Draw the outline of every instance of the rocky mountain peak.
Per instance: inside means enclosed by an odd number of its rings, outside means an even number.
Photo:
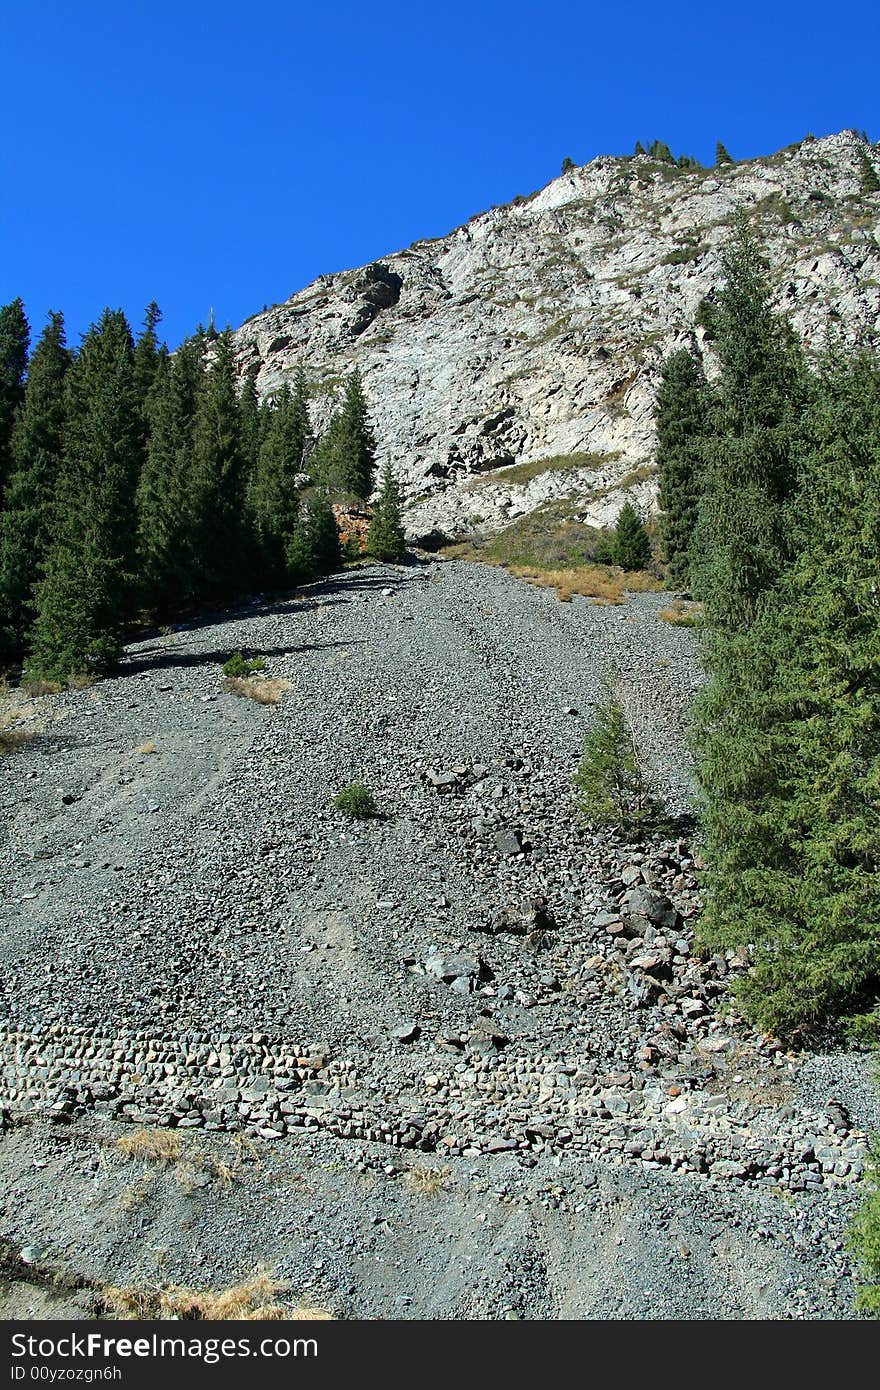
[[[713,371],[712,350],[696,320],[700,303],[719,281],[722,250],[736,209],[745,209],[765,245],[778,304],[811,349],[821,350],[831,325],[847,341],[875,342],[880,320],[880,193],[862,192],[866,158],[880,172],[880,151],[853,131],[809,139],[769,156],[710,169],[682,167],[649,157],[601,157],[561,175],[538,192],[477,215],[442,238],[422,241],[365,267],[324,275],[286,301],[251,318],[234,334],[240,371],[255,371],[260,396],[272,395],[303,360],[312,385],[315,425],[324,427],[353,366],[360,366],[372,412],[381,459],[390,458],[403,485],[410,534],[488,532],[549,501],[570,498],[573,515],[598,526],[611,521],[627,496],[645,511],[655,505],[653,403],[659,366],[671,349],[695,339]]]

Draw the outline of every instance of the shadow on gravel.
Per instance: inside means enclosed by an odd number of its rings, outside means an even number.
[[[232,654],[232,650],[228,645],[221,648],[205,651],[187,652],[163,646],[149,648],[126,661],[110,680],[123,678],[135,674],[166,669],[194,667],[208,665],[222,665]],[[280,657],[324,649],[347,648],[364,643],[354,640],[344,642],[320,642],[281,646],[260,646],[259,654],[265,658]]]

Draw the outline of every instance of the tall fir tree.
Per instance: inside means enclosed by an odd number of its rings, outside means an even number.
[[[330,572],[341,565],[341,550],[337,524],[328,496],[322,488],[313,488],[303,499],[287,552],[287,568],[292,582],[302,582]]]
[[[389,462],[386,461],[382,477],[381,487],[367,536],[366,547],[369,554],[382,561],[398,563],[405,559],[406,549],[404,528],[402,521],[400,489]]]
[[[143,601],[150,610],[166,615],[196,600],[200,588],[194,546],[196,519],[193,476],[193,435],[195,412],[204,370],[204,336],[197,334],[183,342],[172,358],[160,350],[155,377],[147,402],[148,444],[137,493],[139,547]]]
[[[25,636],[34,621],[34,587],[40,578],[54,528],[53,505],[61,459],[64,416],[64,379],[72,357],[66,346],[62,313],[52,312],[29,362],[25,395],[14,424],[10,444],[12,467],[6,497],[6,508],[0,518],[0,656],[19,658],[23,654]]]
[[[735,163],[733,159],[721,141],[717,141],[715,149],[715,167],[731,166]]]
[[[193,558],[199,597],[213,599],[230,596],[240,591],[246,580],[245,490],[246,480],[241,444],[234,352],[228,328],[211,342],[210,364],[203,377],[197,399],[193,435],[192,501],[193,515],[192,534]]]
[[[16,414],[24,399],[24,383],[30,340],[30,332],[22,301],[19,297],[0,308],[0,506],[11,468],[10,443]]]
[[[880,595],[880,363],[865,356],[829,367],[818,399],[808,411],[799,486],[785,512],[793,547],[790,561],[751,627],[729,643],[728,668],[736,680],[738,697],[731,707],[714,702],[715,724],[703,733],[703,780],[707,787],[705,822],[713,869],[702,933],[710,947],[752,946],[754,963],[740,990],[749,1013],[761,1027],[789,1036],[834,1014],[857,1016],[880,1036]]]
[[[142,330],[137,340],[134,351],[134,373],[136,389],[141,403],[145,406],[152,387],[159,359],[160,347],[156,330],[163,317],[157,303],[153,300],[146,308]]]
[[[286,384],[279,393],[268,413],[264,437],[261,444],[251,504],[262,570],[266,584],[275,585],[284,583],[287,577],[287,554],[292,541],[299,509],[296,479],[302,468],[306,437],[302,415],[289,388]]]
[[[36,590],[37,613],[28,665],[36,675],[53,680],[105,672],[119,657],[123,628],[132,611],[135,568],[136,531],[135,494],[140,462],[141,417],[133,364],[134,347],[130,329],[121,311],[107,310],[87,334],[65,380],[65,413],[64,450],[56,493],[53,542],[48,557],[45,576]]]
[[[672,354],[663,364],[654,411],[658,438],[657,457],[661,541],[669,579],[674,586],[687,586],[689,582],[689,549],[697,518],[704,456],[710,426],[711,396],[699,357],[692,350],[685,348]]]
[[[328,430],[315,451],[310,470],[316,482],[337,494],[351,494],[363,500],[368,500],[375,486],[375,441],[370,424],[360,371],[356,367],[348,379],[342,406],[332,419]]]

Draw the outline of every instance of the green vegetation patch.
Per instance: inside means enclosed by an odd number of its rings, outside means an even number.
[[[518,486],[525,486],[535,478],[548,472],[572,473],[582,469],[598,470],[620,456],[617,452],[603,455],[585,452],[571,454],[559,455],[514,465],[487,473],[476,479],[468,485],[469,489],[500,483]]]

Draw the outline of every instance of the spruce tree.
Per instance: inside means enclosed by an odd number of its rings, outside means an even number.
[[[864,150],[859,150],[856,155],[859,164],[860,192],[864,195],[870,195],[880,191],[880,182],[874,164]]]
[[[640,758],[620,700],[613,682],[609,687],[605,701],[596,711],[594,728],[585,736],[581,758],[575,777],[579,811],[593,825],[617,825],[627,832],[644,820],[650,809],[650,800]]]
[[[289,576],[293,582],[302,582],[338,568],[341,563],[341,552],[337,524],[329,499],[322,489],[313,489],[303,501],[287,551],[287,561]]]
[[[733,165],[734,161],[722,142],[718,141],[715,148],[715,167],[719,167]]]
[[[138,488],[138,528],[143,600],[148,608],[166,615],[198,598],[201,580],[195,546],[198,531],[195,493],[193,437],[195,413],[204,371],[204,336],[199,333],[183,342],[172,359],[161,353],[147,405],[149,435],[145,461]]]
[[[12,467],[6,498],[6,509],[0,516],[0,649],[0,655],[21,657],[25,635],[34,621],[34,587],[40,577],[53,532],[53,505],[61,458],[64,413],[64,378],[72,358],[66,346],[62,314],[53,312],[34,350],[29,363],[24,401],[16,417],[10,444]]]
[[[107,310],[85,336],[79,354],[66,375],[64,449],[58,480],[53,521],[54,534],[44,577],[36,591],[37,614],[28,666],[37,676],[52,680],[104,672],[119,658],[124,623],[131,617],[135,563],[135,491],[140,464],[141,420],[133,362],[134,344],[123,312]]]
[[[792,550],[790,562],[749,630],[738,635],[727,660],[737,679],[738,697],[732,710],[716,711],[716,726],[703,744],[713,761],[706,803],[706,826],[714,868],[702,932],[710,946],[752,946],[754,963],[741,988],[743,1002],[759,1026],[788,1036],[833,1014],[858,1015],[880,1029],[880,684],[880,597],[880,363],[863,357],[828,370],[819,398],[807,414],[800,484],[786,511]]]
[[[299,509],[296,479],[301,470],[305,443],[302,414],[286,384],[280,391],[268,413],[250,501],[251,512],[256,534],[261,575],[265,584],[276,585],[284,583],[287,576],[287,553],[292,542]]]
[[[663,365],[654,411],[658,438],[657,457],[661,541],[671,585],[687,587],[689,581],[689,548],[697,518],[702,475],[702,462],[709,429],[711,399],[699,357],[690,349],[681,349],[670,356]]]
[[[234,353],[228,328],[211,342],[211,362],[203,377],[197,399],[193,433],[192,502],[193,514],[192,541],[195,573],[200,597],[213,599],[230,596],[239,591],[245,581],[246,559],[244,517],[246,479],[241,448]]]
[[[24,383],[30,339],[29,327],[21,298],[17,298],[0,308],[0,501],[1,505],[11,465],[9,447],[16,414],[24,398]]]
[[[406,551],[404,527],[402,522],[400,489],[389,462],[385,463],[380,492],[368,532],[366,546],[367,552],[379,560],[399,564],[405,557]]]
[[[134,352],[134,373],[136,387],[140,401],[145,406],[152,386],[159,358],[159,345],[156,329],[162,318],[161,310],[153,300],[147,307],[141,333],[138,338]]]
[[[644,568],[651,559],[651,547],[649,538],[643,522],[632,504],[626,502],[618,515],[613,542],[613,552],[615,563],[625,570],[631,571]]]
[[[349,377],[342,406],[332,419],[326,435],[320,442],[313,456],[310,470],[315,481],[336,494],[350,494],[362,500],[368,500],[375,485],[375,440],[370,426],[360,371],[356,368]]]

